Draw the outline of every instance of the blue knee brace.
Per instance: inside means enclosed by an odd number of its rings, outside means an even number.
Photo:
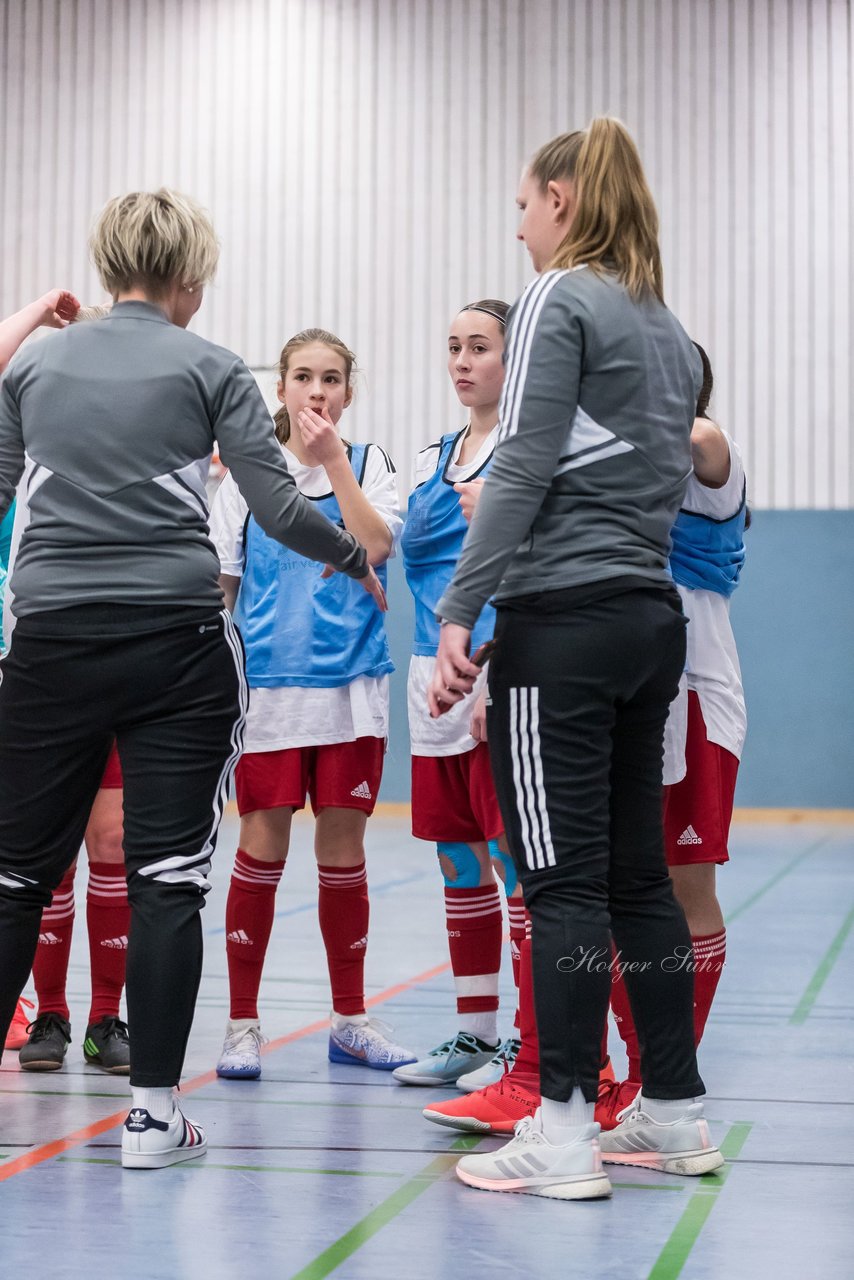
[[[497,840],[491,840],[488,847],[491,859],[502,866],[504,870],[503,882],[507,899],[509,899],[515,891],[518,885],[518,878],[515,865],[509,853],[505,852],[500,848]]]
[[[456,872],[456,877],[452,879],[443,872],[446,886],[453,888],[476,888],[480,885],[481,869],[477,856],[470,846],[464,843],[438,842],[437,851],[440,857],[445,856],[453,866]]]

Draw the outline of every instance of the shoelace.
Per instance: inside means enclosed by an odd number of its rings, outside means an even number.
[[[262,1034],[259,1028],[254,1027],[250,1027],[242,1031],[231,1032],[226,1038],[225,1051],[230,1052],[236,1051],[246,1037],[250,1037],[255,1040],[259,1048],[269,1042],[267,1037]]]
[[[393,1034],[393,1027],[382,1019],[372,1017],[362,1026],[361,1030],[373,1031],[386,1039],[390,1039]]]
[[[435,1056],[445,1054],[449,1054],[456,1049],[459,1051],[471,1054],[478,1052],[476,1038],[470,1033],[461,1030],[455,1037],[432,1051],[429,1056]]]
[[[533,1131],[534,1121],[534,1116],[526,1116],[515,1124],[514,1129],[514,1137],[524,1139],[529,1141],[533,1140],[535,1141],[540,1139],[541,1135]]]
[[[47,1013],[36,1018],[27,1028],[31,1042],[37,1042],[47,1039],[54,1030],[58,1030],[64,1039],[70,1043],[70,1036],[66,1030],[60,1015],[53,1013]]]
[[[496,1066],[503,1065],[505,1071],[510,1070],[521,1048],[521,1041],[511,1038],[502,1044],[497,1052],[491,1060],[489,1066]]]
[[[428,1057],[433,1056],[443,1056],[450,1053],[454,1046],[458,1037],[454,1037],[438,1046],[428,1053]]]
[[[618,1112],[616,1118],[619,1123],[632,1118],[636,1115],[640,1116],[641,1110],[639,1100],[640,1095],[638,1094],[629,1105]]]
[[[117,1017],[110,1017],[97,1024],[105,1041],[113,1037],[126,1044],[130,1043],[127,1025]]]

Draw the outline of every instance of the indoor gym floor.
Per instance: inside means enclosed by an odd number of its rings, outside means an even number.
[[[84,1065],[81,1051],[88,987],[84,910],[85,872],[78,876],[78,918],[69,982],[74,1039],[62,1072],[22,1074],[11,1052],[0,1069],[0,1267],[4,1276],[120,1277],[135,1280],[216,1280],[252,1276],[302,1280],[498,1276],[712,1280],[848,1280],[854,1270],[854,824],[738,823],[733,830],[731,863],[718,877],[729,933],[728,961],[700,1054],[712,1130],[730,1161],[724,1175],[692,1180],[612,1167],[613,1199],[573,1204],[467,1190],[451,1175],[456,1156],[481,1140],[459,1137],[422,1119],[419,1109],[446,1091],[403,1088],[383,1073],[328,1064],[326,1052],[327,981],[316,916],[316,880],[309,822],[297,821],[262,991],[262,1027],[270,1039],[261,1082],[219,1082],[213,1074],[228,1008],[222,915],[238,826],[231,814],[224,823],[203,921],[206,937],[205,973],[185,1070],[185,1110],[207,1127],[210,1150],[204,1159],[160,1172],[121,1172],[118,1147],[128,1096],[125,1082]],[[412,840],[403,817],[377,816],[367,830],[372,919],[367,975],[370,1001],[403,1043],[424,1051],[454,1031],[453,996],[443,926],[441,883],[429,846]],[[508,956],[504,961],[500,1030],[510,1032],[513,1003]],[[612,1029],[615,1061],[623,1059]]]

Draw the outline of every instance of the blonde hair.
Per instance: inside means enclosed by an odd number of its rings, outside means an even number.
[[[77,313],[72,319],[71,323],[79,323],[101,319],[109,315],[112,309],[112,303],[94,304],[87,306],[82,306]]]
[[[663,302],[663,278],[658,236],[658,216],[634,141],[621,121],[608,117],[596,117],[585,130],[561,135],[543,146],[533,158],[527,170],[544,191],[551,181],[571,179],[576,183],[577,205],[570,227],[547,266],[560,269],[586,264],[596,271],[614,272],[635,299],[651,293]]]
[[[289,366],[290,358],[298,349],[313,343],[321,343],[340,356],[344,363],[347,387],[352,387],[353,374],[357,372],[355,355],[340,338],[329,331],[319,328],[310,328],[299,332],[286,342],[279,357],[279,377],[283,383]],[[274,416],[275,434],[282,445],[286,444],[290,436],[290,421],[286,406],[283,404]]]
[[[157,192],[135,192],[110,200],[98,218],[90,238],[91,257],[104,288],[113,295],[134,287],[142,287],[157,297],[175,283],[183,286],[201,286],[214,278],[219,256],[219,247],[212,223],[206,212],[191,198],[162,187]]]

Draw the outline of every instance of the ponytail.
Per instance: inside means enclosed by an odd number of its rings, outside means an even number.
[[[585,264],[595,271],[607,271],[616,275],[635,299],[651,294],[663,302],[663,278],[658,236],[658,216],[634,142],[622,122],[609,117],[596,117],[587,129],[559,136],[538,151],[528,169],[544,191],[549,182],[571,178],[576,184],[577,205],[569,228],[548,265],[550,269],[563,269]]]
[[[695,418],[708,419],[707,411],[710,402],[714,383],[713,374],[709,357],[703,348],[695,340],[693,344],[700,355],[703,373],[703,380],[695,411]]]

